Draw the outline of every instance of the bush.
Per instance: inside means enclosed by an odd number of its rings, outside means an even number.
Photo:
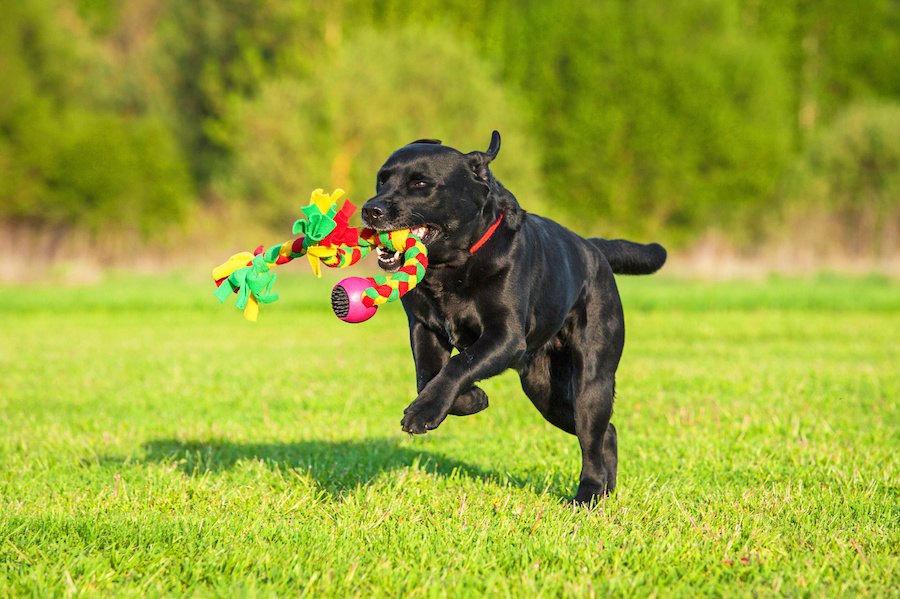
[[[138,232],[149,238],[157,230],[182,220],[192,200],[193,191],[186,165],[170,132],[160,121],[147,117],[131,119],[111,114],[100,114],[73,110],[54,117],[41,110],[32,110],[27,127],[23,127],[13,139],[0,140],[0,195],[7,199],[0,207],[0,217],[37,224],[69,225],[98,233],[106,227]]]
[[[775,52],[743,29],[735,4],[716,0],[679,0],[668,3],[600,3],[544,4],[546,15],[535,14],[537,26],[545,29],[536,41],[544,53],[524,68],[519,78],[536,112],[535,124],[547,148],[544,165],[548,185],[572,190],[571,213],[592,225],[603,224],[602,232],[646,237],[664,230],[667,240],[686,239],[712,224],[741,232],[741,217],[770,203],[782,170],[789,161],[791,138],[791,113],[788,107],[788,82]],[[564,10],[564,17],[552,18]]]
[[[74,114],[69,116],[65,125],[68,129],[54,164],[48,173],[48,184],[58,201],[59,218],[70,219],[96,233],[108,226],[135,231],[147,236],[171,224],[181,222],[193,198],[188,169],[171,134],[161,122],[149,117],[129,119],[115,115]]]
[[[284,72],[301,72],[307,69],[316,51],[319,9],[307,3],[278,0],[191,0],[167,2],[158,27],[160,76],[166,83],[170,97],[172,117],[177,123],[176,133],[189,156],[195,181],[202,186],[207,185],[214,176],[228,169],[230,157],[228,153],[229,133],[224,121],[233,104],[256,95],[264,82],[270,81]]]
[[[463,151],[487,148],[493,128],[501,131],[504,145],[494,169],[498,177],[520,196],[526,208],[540,209],[537,145],[528,138],[520,112],[489,68],[468,46],[444,32],[407,29],[385,34],[370,29],[349,40],[307,79],[282,79],[265,85],[257,98],[238,104],[232,115],[234,166],[232,173],[219,181],[218,188],[231,197],[247,200],[268,223],[284,226],[307,201],[309,192],[317,187],[346,189],[357,205],[373,193],[376,170],[394,149],[417,138],[439,138]]]
[[[193,188],[186,163],[170,130],[158,116],[125,114],[94,102],[102,94],[91,89],[109,83],[90,69],[98,48],[92,42],[66,32],[58,9],[52,0],[37,0],[27,3],[9,3],[0,22],[0,64],[10,89],[0,97],[0,218],[36,226],[59,225],[88,229],[95,234],[108,227],[149,236],[157,229],[180,220],[193,199]]]
[[[836,236],[828,237],[830,244],[838,244],[855,255],[870,254],[881,255],[890,250],[891,239],[898,233],[900,214],[900,104],[871,104],[851,107],[839,116],[834,123],[813,139],[795,167],[789,184],[787,212],[790,219],[804,219],[829,220]]]

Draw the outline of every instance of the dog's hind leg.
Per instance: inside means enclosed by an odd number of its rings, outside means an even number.
[[[610,422],[614,393],[614,377],[608,376],[599,378],[582,385],[575,404],[575,418],[576,432],[582,452],[582,469],[575,501],[579,503],[589,503],[594,499],[612,492],[616,486],[617,464],[617,437],[615,428]]]
[[[571,434],[576,434],[574,408],[573,370],[570,356],[565,352],[553,351],[536,355],[526,367],[518,371],[523,390],[544,418],[553,425]]]
[[[577,319],[568,343],[574,371],[573,382],[576,390],[574,405],[576,434],[582,451],[582,467],[575,502],[588,503],[613,491],[616,485],[617,467],[617,432],[610,422],[615,394],[615,375],[624,345],[624,321],[622,309],[613,278],[607,274],[598,278],[595,286],[591,288],[579,310],[575,311]]]
[[[617,478],[617,458],[618,450],[617,433],[614,425],[610,422],[607,427],[604,437],[603,448],[603,459],[607,473],[607,478],[606,491],[608,495],[615,490]]]
[[[611,415],[614,390],[612,379],[601,378],[588,384],[581,384],[576,366],[581,360],[575,360],[571,351],[552,351],[535,357],[528,366],[519,372],[524,392],[546,420],[555,426],[578,437],[582,452],[582,470],[575,500],[581,503],[589,503],[595,498],[612,492],[616,486],[617,466],[617,436],[615,428],[609,421]]]

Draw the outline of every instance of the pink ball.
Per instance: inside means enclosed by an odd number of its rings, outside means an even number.
[[[331,297],[333,311],[337,317],[346,322],[355,323],[364,322],[373,316],[377,310],[377,306],[367,307],[362,302],[364,290],[371,286],[370,280],[360,277],[347,277],[334,286]]]

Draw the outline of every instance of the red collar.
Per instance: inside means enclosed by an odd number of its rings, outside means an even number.
[[[503,219],[503,213],[501,212],[495,222],[489,227],[485,233],[469,250],[470,254],[473,254],[481,248],[493,235]]]

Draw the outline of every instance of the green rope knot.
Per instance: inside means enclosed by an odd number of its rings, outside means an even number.
[[[271,293],[271,288],[275,283],[277,275],[271,271],[269,266],[266,262],[263,254],[255,256],[251,264],[237,270],[228,277],[216,291],[215,295],[222,303],[236,290],[238,295],[234,305],[240,309],[245,308],[251,295],[260,303],[273,303],[280,297],[277,293]]]
[[[336,205],[332,205],[327,212],[323,213],[319,206],[314,203],[301,208],[301,212],[306,216],[306,220],[302,218],[295,221],[292,231],[294,235],[304,235],[303,248],[307,249],[311,246],[316,245],[333,231],[337,225],[333,217],[337,214],[337,209]]]

